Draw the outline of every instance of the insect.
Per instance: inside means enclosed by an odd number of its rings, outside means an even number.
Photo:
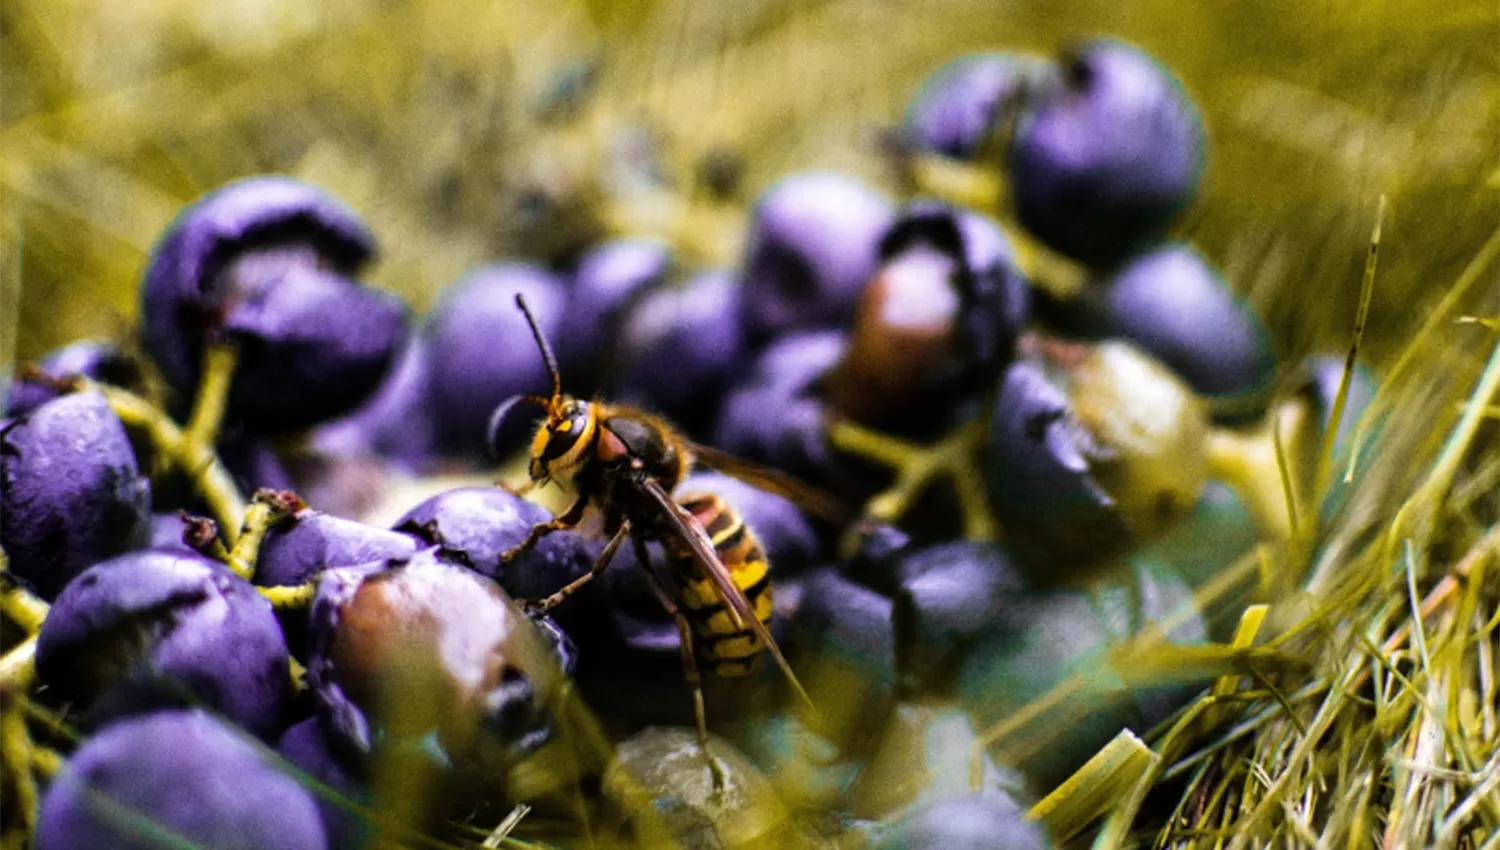
[[[696,495],[679,502],[672,494],[696,462],[712,466],[766,490],[788,497],[817,515],[840,521],[844,513],[836,501],[785,475],[688,441],[661,418],[630,407],[564,396],[554,356],[521,295],[515,300],[530,326],[553,383],[551,396],[520,395],[501,403],[490,420],[493,435],[516,405],[525,401],[541,406],[547,415],[532,440],[528,482],[517,493],[553,481],[571,485],[577,495],[572,505],[549,522],[536,525],[522,542],[501,557],[512,561],[551,533],[578,525],[592,505],[602,513],[608,542],[589,571],[536,604],[542,612],[554,607],[602,572],[628,538],[651,588],[678,627],[685,677],[692,690],[699,741],[718,788],[723,786],[722,770],[708,752],[706,716],[699,669],[700,659],[720,676],[745,676],[762,651],[771,655],[803,702],[813,705],[767,629],[772,607],[768,565],[758,541],[738,513],[720,497]],[[665,576],[652,566],[647,547],[649,541],[661,542],[667,555]]]

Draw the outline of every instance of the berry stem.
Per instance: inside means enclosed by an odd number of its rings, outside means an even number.
[[[157,406],[134,394],[120,388],[94,383],[93,388],[105,395],[115,413],[127,427],[146,432],[154,448],[172,465],[190,477],[232,546],[237,540],[246,509],[244,502],[229,474],[217,457],[211,444],[194,442]]]
[[[40,629],[50,608],[48,604],[28,591],[20,587],[11,586],[0,590],[0,612],[13,621],[29,635],[35,635]]]
[[[977,458],[987,425],[986,417],[977,417],[932,446],[922,446],[866,428],[847,420],[837,420],[829,424],[829,439],[835,448],[894,469],[896,480],[890,487],[872,497],[865,505],[865,516],[881,522],[894,523],[909,510],[936,478],[946,476],[953,480],[962,511],[966,539],[980,541],[998,539],[999,530],[990,512]]]
[[[37,638],[34,633],[0,657],[0,695],[9,700],[10,695],[23,693],[29,689],[35,679],[35,657]],[[10,706],[6,706],[6,710],[10,711]]]
[[[290,586],[262,587],[257,588],[261,595],[267,599],[276,610],[289,610],[310,608],[316,595],[318,586],[316,580],[302,585]]]
[[[231,343],[221,342],[209,345],[204,353],[199,391],[185,431],[185,437],[189,443],[199,446],[209,447],[214,445],[225,413],[229,392],[237,365],[239,353],[237,346]]]
[[[1297,534],[1299,512],[1307,501],[1305,473],[1299,460],[1305,441],[1305,430],[1310,419],[1305,402],[1299,399],[1290,399],[1274,408],[1263,422],[1250,431],[1216,428],[1211,431],[1208,442],[1210,476],[1225,482],[1239,494],[1264,538],[1285,541]]]
[[[22,713],[17,703],[13,702],[0,713],[0,775],[5,777],[14,797],[22,832],[28,836],[35,827],[38,808],[38,791],[31,771],[32,765],[33,745]]]
[[[304,506],[294,495],[271,490],[261,490],[255,494],[244,513],[244,519],[239,536],[228,554],[226,565],[238,575],[248,581],[253,581],[260,549],[268,532],[282,521]]]

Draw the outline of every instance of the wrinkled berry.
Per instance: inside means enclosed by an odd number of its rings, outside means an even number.
[[[985,53],[963,56],[951,61],[929,76],[907,107],[902,126],[902,136],[908,145],[958,159],[971,159],[981,153],[987,143],[1013,113],[1022,107],[1028,94],[1051,83],[1056,72],[1051,63],[1035,58],[1006,53]]]
[[[192,398],[199,380],[204,345],[221,335],[240,343],[240,356],[229,397],[227,416],[264,435],[293,432],[346,413],[364,400],[378,386],[406,332],[407,308],[395,297],[357,283],[351,276],[373,255],[373,238],[351,211],[316,187],[285,177],[258,177],[231,183],[199,199],[180,214],[157,245],[144,283],[142,308],[144,343],[168,382],[185,399]]]
[[[1090,339],[1123,338],[1174,370],[1194,391],[1208,399],[1219,422],[1248,421],[1265,412],[1277,363],[1268,331],[1253,309],[1235,293],[1200,254],[1184,244],[1171,243],[1132,259],[1102,281],[1086,286],[1074,300],[1050,307],[1045,318],[1063,334]]]
[[[607,370],[626,316],[633,304],[652,289],[664,283],[675,269],[669,245],[646,237],[611,241],[594,249],[582,259],[572,276],[567,301],[553,344],[568,391],[580,397],[588,397],[596,391]]]
[[[1052,846],[1041,826],[1025,818],[1025,813],[1014,801],[992,796],[969,796],[939,801],[909,814],[887,831],[882,832],[872,846],[872,850],[993,850],[998,847],[1007,850],[1043,850]]]
[[[431,315],[426,331],[431,343],[430,401],[438,421],[438,439],[447,452],[477,458],[486,457],[490,416],[502,401],[522,393],[550,394],[552,387],[540,352],[522,313],[516,308],[516,295],[522,295],[548,342],[555,338],[565,309],[565,287],[557,277],[537,266],[512,261],[480,268],[449,288]],[[517,422],[500,442],[518,447],[535,420],[516,416]]]
[[[310,792],[244,735],[202,711],[168,711],[114,723],[86,741],[65,764],[42,801],[36,836],[37,850],[132,850],[183,845],[210,850],[243,850],[274,847],[283,850],[321,850],[328,846],[320,816]]]
[[[151,529],[149,481],[140,473],[126,431],[102,395],[93,392],[71,394],[45,403],[27,415],[7,422],[0,431],[0,541],[9,559],[11,572],[31,585],[44,599],[53,599],[69,581],[96,562],[147,543]]]
[[[39,678],[56,697],[90,710],[96,722],[165,705],[202,704],[264,739],[275,740],[292,696],[287,646],[269,603],[253,587],[216,561],[184,552],[142,550],[101,563],[80,575],[58,596],[38,637],[36,660]]]
[[[740,290],[737,280],[729,273],[707,272],[682,287],[662,288],[648,294],[631,310],[621,334],[618,357],[608,382],[610,399],[663,414],[690,435],[700,435],[711,425],[726,387],[747,358],[740,323]]]
[[[792,330],[845,325],[853,315],[857,297],[877,265],[877,243],[892,221],[894,210],[889,200],[855,180],[833,173],[812,172],[788,176],[764,192],[755,203],[742,269],[744,326],[753,344],[761,344]]]
[[[8,416],[19,417],[64,393],[60,383],[75,375],[132,390],[140,390],[144,380],[140,366],[114,343],[94,340],[82,340],[47,353],[32,371],[23,370],[9,387],[5,411]]]
[[[1009,171],[1016,212],[1021,224],[1051,248],[1097,267],[1111,266],[1160,236],[1197,189],[1204,158],[1204,130],[1198,110],[1168,71],[1144,51],[1119,41],[1102,39],[1079,44],[1062,59],[1062,84],[1049,89],[1018,122],[1010,153]]]

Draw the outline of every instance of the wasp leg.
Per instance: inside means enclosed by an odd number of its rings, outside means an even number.
[[[500,489],[514,496],[521,497],[525,497],[534,487],[536,482],[529,478],[520,484],[512,484],[507,481],[502,480],[496,482],[496,486]]]
[[[630,532],[630,522],[625,520],[596,559],[588,572],[570,582],[554,593],[540,601],[537,605],[538,612],[545,613],[561,603],[587,583],[605,570]]]
[[[573,504],[562,514],[547,522],[533,526],[525,539],[515,547],[502,554],[500,560],[502,564],[509,562],[534,548],[543,537],[560,530],[571,528],[579,524],[582,520],[588,504],[588,498],[581,493]]]
[[[693,694],[695,715],[700,750],[708,764],[715,793],[723,791],[727,783],[722,767],[709,750],[705,702],[694,649],[694,641],[690,624],[668,592],[662,587],[649,567],[649,553],[640,538],[634,538],[637,557],[648,583],[669,615],[674,618],[679,634],[681,655],[685,678]]]

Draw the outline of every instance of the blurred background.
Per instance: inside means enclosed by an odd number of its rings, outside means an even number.
[[[1211,137],[1205,188],[1179,226],[1265,314],[1288,354],[1346,345],[1378,194],[1392,201],[1367,341],[1376,360],[1398,347],[1410,322],[1460,274],[1500,221],[1500,7],[1494,2],[1271,0],[1253,3],[812,0],[467,3],[456,0],[225,0],[198,3],[167,0],[9,0],[0,6],[0,210],[3,346],[24,360],[81,335],[128,339],[134,327],[138,281],[155,238],[185,202],[230,179],[262,172],[289,173],[328,187],[370,220],[383,252],[370,277],[425,309],[437,291],[469,267],[504,256],[526,256],[564,265],[576,248],[607,230],[657,231],[691,243],[703,263],[734,263],[744,201],[787,170],[837,168],[898,189],[879,142],[923,77],[947,59],[967,51],[1011,46],[1047,52],[1079,35],[1107,33],[1133,40],[1165,61],[1203,108]],[[1491,312],[1500,287],[1479,286],[1473,312]],[[715,180],[727,202],[699,202]]]

